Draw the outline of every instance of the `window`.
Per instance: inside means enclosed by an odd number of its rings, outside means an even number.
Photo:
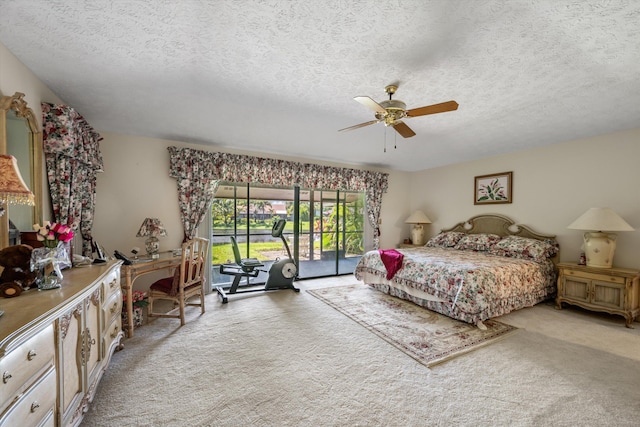
[[[364,210],[364,193],[293,188],[277,188],[244,183],[221,183],[218,187],[211,207],[212,229],[212,264],[232,263],[234,259],[229,236],[235,236],[242,256],[256,258],[266,264],[264,270],[253,282],[260,283],[266,280],[269,266],[274,260],[292,256],[298,266],[298,278],[307,278],[352,273],[363,252]],[[283,217],[287,222],[282,238],[271,237],[271,230],[274,220]],[[214,268],[213,286],[231,282],[231,276],[220,275],[219,269]]]

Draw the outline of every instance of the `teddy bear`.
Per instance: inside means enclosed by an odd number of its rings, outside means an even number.
[[[31,255],[33,251],[33,247],[25,244],[10,246],[0,250],[0,266],[5,267],[0,275],[0,296],[8,298],[11,297],[16,297],[36,283],[36,279],[38,275],[38,271],[31,271]]]

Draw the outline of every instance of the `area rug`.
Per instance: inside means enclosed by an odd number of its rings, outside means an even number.
[[[363,284],[316,289],[306,291],[350,318],[426,366],[429,367],[477,349],[509,334],[518,329],[514,327],[494,320],[485,320],[486,330],[482,330],[474,325],[458,321],[418,306],[414,304],[383,293]]]

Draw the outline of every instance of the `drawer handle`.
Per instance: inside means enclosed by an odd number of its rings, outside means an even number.
[[[34,350],[30,350],[28,353],[27,357],[29,361],[32,361],[37,355],[36,351]]]
[[[3,383],[5,383],[6,384],[11,377],[12,379],[12,375],[8,372],[6,370],[3,374]]]
[[[116,286],[117,282],[117,280],[115,279],[113,280],[109,283],[109,287],[112,289]]]
[[[114,339],[115,339],[118,334],[118,327],[117,324],[114,328],[113,332],[110,335],[111,338]]]
[[[110,311],[113,315],[116,312],[118,304],[117,300],[116,303],[115,301],[112,307],[111,307]]]
[[[31,405],[31,411],[32,413],[36,412],[36,411],[40,406],[38,402],[36,401],[34,401]]]

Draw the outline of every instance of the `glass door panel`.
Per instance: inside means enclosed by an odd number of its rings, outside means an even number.
[[[341,202],[342,214],[339,223],[339,231],[341,238],[344,254],[338,258],[338,274],[343,274],[352,273],[364,252],[364,193],[346,192]]]

